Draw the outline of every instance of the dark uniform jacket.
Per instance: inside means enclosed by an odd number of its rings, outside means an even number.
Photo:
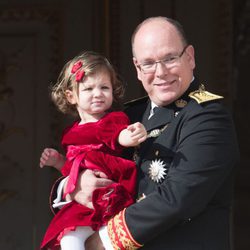
[[[184,95],[175,102],[165,107],[161,107],[152,118],[148,120],[151,104],[147,97],[127,104],[126,111],[132,122],[142,121],[150,136],[136,151],[134,156],[138,166],[138,197],[143,199],[126,209],[125,217],[127,225],[132,236],[136,241],[144,245],[141,249],[164,250],[230,250],[230,224],[233,177],[234,167],[238,160],[239,156],[233,123],[229,114],[223,106],[220,99],[207,97],[206,92],[200,92],[201,104],[188,95],[199,88],[199,84],[195,80]]]

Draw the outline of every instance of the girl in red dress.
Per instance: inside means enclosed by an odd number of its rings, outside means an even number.
[[[87,51],[74,58],[65,65],[55,85],[52,90],[52,98],[57,107],[64,113],[77,114],[80,119],[64,131],[62,138],[62,145],[66,152],[66,158],[55,149],[47,148],[43,151],[40,161],[40,166],[50,166],[60,170],[64,176],[68,176],[68,180],[64,192],[64,197],[73,192],[75,188],[79,172],[85,169],[97,170],[102,172],[109,178],[115,182],[107,187],[100,188],[94,191],[91,204],[87,207],[72,201],[62,207],[52,220],[47,230],[41,245],[41,249],[60,249],[64,250],[69,249],[80,250],[84,249],[84,241],[96,230],[97,230],[122,209],[134,202],[134,197],[136,178],[136,167],[134,162],[120,157],[123,147],[131,147],[136,146],[145,140],[147,135],[145,129],[141,123],[137,123],[129,125],[129,118],[122,112],[111,112],[111,107],[114,102],[118,102],[122,96],[123,92],[123,88],[121,82],[119,81],[113,68],[106,58],[94,52]]]

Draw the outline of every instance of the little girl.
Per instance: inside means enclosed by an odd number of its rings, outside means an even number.
[[[123,93],[123,87],[121,83],[118,79],[112,66],[106,58],[94,52],[87,51],[74,58],[65,65],[55,85],[52,90],[52,99],[62,113],[77,114],[80,119],[64,131],[62,138],[62,145],[66,152],[66,158],[54,149],[46,148],[41,155],[40,166],[51,166],[61,171],[64,176],[68,176],[68,181],[64,193],[64,197],[74,191],[76,185],[79,172],[84,169],[98,170],[104,173],[109,178],[115,182],[107,187],[96,189],[93,194],[91,206],[87,207],[79,204],[73,201],[64,206],[55,216],[52,220],[47,230],[41,245],[41,249],[60,249],[64,250],[69,249],[80,250],[84,249],[84,242],[94,231],[99,229],[103,225],[114,215],[127,206],[134,202],[134,197],[136,178],[136,167],[134,162],[120,157],[122,151],[122,147],[131,147],[136,146],[145,140],[147,135],[145,129],[141,123],[137,123],[129,125],[129,118],[122,112],[111,112],[111,107],[114,102],[119,102]]]

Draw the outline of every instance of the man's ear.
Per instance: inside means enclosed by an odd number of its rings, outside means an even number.
[[[186,50],[186,55],[187,53],[189,63],[191,68],[192,68],[192,71],[195,67],[195,56],[194,47],[191,45],[189,45]]]
[[[72,91],[68,90],[66,90],[65,93],[65,95],[69,103],[73,105],[74,104],[76,104],[76,99]]]
[[[138,67],[138,65],[137,67],[138,63],[135,57],[133,57],[133,62],[137,72],[137,76],[138,80],[142,81],[141,80],[141,71]]]

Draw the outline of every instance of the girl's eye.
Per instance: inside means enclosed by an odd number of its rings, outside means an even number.
[[[109,89],[109,87],[107,86],[103,86],[102,89]]]
[[[91,91],[93,89],[89,87],[90,88],[85,88],[82,90],[87,91]]]

